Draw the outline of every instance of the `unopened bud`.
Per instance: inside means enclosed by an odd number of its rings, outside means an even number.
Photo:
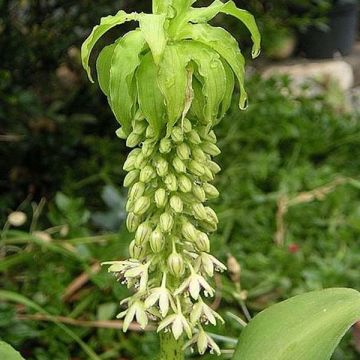
[[[160,219],[160,228],[162,232],[166,233],[170,232],[174,224],[174,220],[172,216],[168,213],[164,212],[166,213],[161,214]]]
[[[172,129],[171,136],[172,140],[176,143],[180,143],[183,142],[184,138],[183,131],[180,127],[176,126]]]
[[[194,144],[197,145],[201,143],[201,139],[199,135],[196,130],[191,130],[187,135],[189,141]]]
[[[124,187],[129,187],[135,183],[138,180],[140,172],[139,170],[132,170],[125,176],[124,181],[123,183]]]
[[[216,162],[212,161],[208,161],[207,165],[210,169],[212,172],[212,173],[216,174],[220,172],[221,170],[221,168]]]
[[[126,206],[126,212],[130,212],[132,211],[134,206],[134,202],[133,200],[129,198],[127,201]]]
[[[217,229],[217,224],[214,222],[208,222],[208,220],[204,220],[206,221],[200,221],[199,224],[204,230],[210,233],[211,232],[215,232]]]
[[[184,272],[184,263],[183,259],[181,255],[175,252],[174,252],[169,256],[168,261],[168,266],[171,274],[176,277],[181,277]]]
[[[214,210],[210,207],[205,207],[205,209],[208,215],[208,221],[210,222],[214,222],[216,224],[220,223],[219,222],[218,218]]]
[[[200,202],[204,202],[206,199],[206,195],[204,190],[203,187],[197,184],[193,184],[193,186],[192,191],[195,196]]]
[[[175,212],[180,213],[183,211],[183,203],[179,196],[175,195],[173,195],[170,199],[170,206]]]
[[[151,128],[153,127],[149,125],[146,130],[145,136],[147,137],[145,138],[153,138],[155,136],[155,132],[153,128]]]
[[[136,245],[135,240],[132,240],[129,246],[129,252],[130,258],[136,259],[140,259],[142,257],[143,253],[143,248],[139,246]]]
[[[182,122],[182,128],[185,133],[187,133],[191,131],[192,129],[192,125],[189,119],[185,118],[184,119]]]
[[[206,252],[210,252],[210,242],[208,237],[205,233],[201,232],[198,232],[196,242],[195,240],[196,247],[197,247],[199,251]]]
[[[206,153],[212,156],[216,156],[220,154],[221,152],[219,148],[214,144],[210,142],[205,142],[201,144],[202,150]]]
[[[168,171],[168,163],[164,158],[160,157],[156,160],[155,165],[157,174],[161,177],[163,177],[167,175]]]
[[[152,166],[148,165],[141,169],[140,173],[140,177],[139,178],[141,182],[147,183],[151,181],[155,176],[155,172]]]
[[[127,217],[126,223],[127,229],[128,227],[129,232],[135,232],[140,223],[140,217],[136,215],[132,212],[130,212]]]
[[[195,242],[197,238],[197,231],[194,225],[189,222],[185,222],[182,226],[182,228],[181,230],[183,235],[186,240],[193,242]]]
[[[172,164],[176,172],[181,173],[185,173],[186,171],[186,167],[184,163],[179,157],[175,156],[173,160]]]
[[[213,130],[209,131],[208,128],[209,127],[203,126],[199,128],[198,127],[198,132],[201,138],[205,140],[205,141],[209,141],[213,143],[216,143],[217,139],[215,134]]]
[[[124,163],[123,168],[123,170],[128,171],[134,170],[135,168],[136,156],[128,156],[128,157]]]
[[[164,182],[169,191],[177,191],[177,189],[178,189],[176,176],[174,174],[170,174],[165,177]]]
[[[192,184],[190,179],[185,175],[180,175],[180,176],[178,179],[178,184],[179,188],[182,192],[186,193],[190,192],[192,188]]]
[[[127,136],[124,131],[123,128],[120,128],[116,130],[116,136],[121,139],[125,140],[127,137]]]
[[[235,283],[236,283],[240,282],[241,272],[241,267],[240,265],[234,256],[230,255],[229,256],[227,260],[227,265],[228,271],[230,275],[231,280]]]
[[[135,121],[133,127],[133,132],[136,134],[140,135],[144,133],[147,127],[147,125],[146,121],[142,120],[137,120],[139,121]]]
[[[141,151],[136,158],[135,163],[135,168],[140,169],[140,170],[146,166],[147,162],[147,161],[143,153]]]
[[[135,215],[142,215],[150,208],[151,202],[148,196],[143,196],[136,200],[133,211]]]
[[[193,159],[201,163],[207,160],[207,156],[206,155],[199,147],[194,147],[196,148],[192,149],[192,155]]]
[[[133,201],[137,200],[140,197],[144,194],[145,188],[145,184],[141,182],[136,182],[131,188],[129,192],[128,198]]]
[[[172,147],[172,145],[171,140],[167,138],[163,138],[160,142],[160,144],[159,149],[160,153],[166,154],[170,152]]]
[[[188,160],[190,156],[190,151],[191,153],[189,146],[185,143],[183,143],[179,145],[176,150],[178,157],[182,160]]]
[[[192,205],[192,207],[193,213],[195,218],[199,220],[206,220],[208,215],[205,208],[203,204],[199,203]]]
[[[142,138],[142,136],[134,133],[133,131],[127,138],[126,143],[127,146],[131,148],[135,147],[136,146],[141,142]]]
[[[148,241],[152,232],[152,229],[150,225],[146,222],[141,224],[140,224],[136,231],[135,235],[135,239],[136,245],[140,246],[142,244]]]
[[[156,205],[158,208],[162,208],[166,205],[167,201],[167,194],[165,190],[161,188],[160,188],[155,191],[155,195],[154,196]]]
[[[203,183],[203,188],[208,198],[211,199],[217,198],[219,195],[219,193],[215,186],[211,185],[213,184],[206,183],[204,185]]]
[[[150,237],[150,246],[153,252],[156,253],[160,252],[164,247],[165,243],[165,239],[162,233],[159,229],[155,229],[152,233]]]
[[[153,153],[155,149],[154,143],[153,140],[148,139],[143,142],[143,145],[141,149],[142,152],[145,157],[150,157]]]
[[[205,166],[204,167],[204,174],[202,178],[206,181],[210,181],[214,180],[214,175],[212,171],[211,171],[209,167]]]
[[[204,175],[205,171],[204,166],[202,165],[198,162],[194,160],[191,160],[189,163],[188,167],[190,172],[197,176],[201,176]]]

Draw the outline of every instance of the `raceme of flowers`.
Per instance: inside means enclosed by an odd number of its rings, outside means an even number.
[[[127,172],[123,185],[129,188],[127,206],[127,229],[135,235],[129,247],[130,259],[105,263],[120,282],[135,290],[134,294],[120,303],[126,308],[117,316],[124,319],[124,332],[135,319],[144,329],[150,320],[158,324],[158,331],[171,331],[176,340],[183,336],[189,337],[188,346],[195,345],[201,355],[208,349],[220,353],[218,346],[204,331],[203,325],[223,322],[222,318],[206,304],[205,299],[214,295],[215,291],[211,283],[214,272],[226,270],[225,266],[210,253],[209,235],[217,229],[218,219],[214,210],[205,203],[219,196],[217,189],[211,184],[221,167],[212,159],[220,153],[213,128],[222,118],[230,106],[236,77],[240,88],[240,108],[246,108],[247,97],[244,87],[244,60],[236,40],[224,29],[206,24],[220,12],[237,17],[250,31],[254,43],[253,58],[259,54],[260,38],[253,16],[237,7],[232,1],[225,3],[218,0],[208,7],[193,7],[193,0],[154,0],[152,14],[119,12],[114,16],[102,17],[100,25],[96,26],[82,47],[82,59],[84,67],[92,81],[89,57],[95,44],[110,29],[127,21],[136,20],[140,26],[104,48],[98,56],[96,65],[99,84],[121,126],[116,134],[132,149],[123,167]]]

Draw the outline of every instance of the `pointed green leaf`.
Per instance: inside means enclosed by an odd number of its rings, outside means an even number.
[[[165,14],[169,8],[169,6],[172,2],[172,0],[153,0],[152,3],[152,12],[155,14]]]
[[[104,94],[108,97],[109,97],[110,93],[109,85],[110,79],[110,71],[112,58],[116,44],[112,44],[103,48],[98,57],[96,62],[96,66],[99,85]]]
[[[136,75],[137,81],[138,98],[140,109],[142,113],[158,135],[163,127],[165,114],[165,100],[157,84],[157,68],[149,52],[142,60]]]
[[[182,29],[180,36],[184,39],[192,39],[208,46],[217,52],[220,56],[226,60],[234,72],[238,80],[240,88],[240,96],[239,107],[244,110],[247,106],[247,96],[244,85],[245,71],[244,65],[246,64],[237,42],[226,30],[218,27],[213,27],[207,24],[196,24],[190,25],[190,24]]]
[[[126,34],[118,43],[114,50],[110,72],[110,101],[111,107],[118,121],[123,127],[126,134],[129,134],[131,130],[131,123],[137,110],[136,103],[136,91],[135,72],[139,65],[141,60],[140,55],[145,45],[145,40],[143,37],[142,32],[137,29]]]
[[[338,288],[312,292],[294,297],[273,306],[257,315],[246,327],[239,338],[239,343],[232,360],[329,360],[336,347],[350,326],[360,319],[360,293],[354,290]]]
[[[232,98],[234,90],[235,80],[234,73],[228,63],[224,60],[223,59],[223,64],[226,76],[226,88],[223,101],[222,100],[221,107],[219,116],[219,120],[221,120],[224,116],[230,107],[231,106]]]
[[[2,341],[0,341],[0,359],[13,360],[24,360],[24,359],[20,354],[19,352],[18,352],[8,344]]]
[[[187,56],[184,56],[176,45],[168,45],[165,50],[162,60],[159,65],[158,82],[161,91],[164,97],[167,110],[168,120],[168,130],[171,130],[173,126],[181,116],[185,106],[187,78],[187,71],[186,67],[188,62]]]
[[[142,33],[151,50],[155,63],[158,64],[161,58],[165,48],[167,39],[166,40],[165,28],[164,30],[165,19],[166,19],[164,14],[155,15],[149,14],[142,14],[139,18],[139,22]]]
[[[112,28],[118,25],[122,24],[127,21],[136,20],[138,14],[134,13],[128,14],[124,11],[120,11],[114,16],[109,16],[101,18],[100,24],[94,27],[91,33],[82,45],[81,52],[82,63],[84,68],[86,71],[91,82],[94,82],[91,74],[91,70],[89,64],[89,59],[93,48],[98,40],[108,31]]]

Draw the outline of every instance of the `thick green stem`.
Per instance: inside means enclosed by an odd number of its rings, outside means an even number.
[[[159,360],[184,360],[184,351],[183,349],[184,341],[182,337],[176,341],[171,331],[166,333],[162,332],[161,334],[160,332],[160,353]]]

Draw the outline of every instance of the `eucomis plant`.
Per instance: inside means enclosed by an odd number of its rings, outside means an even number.
[[[127,206],[128,215],[126,223],[128,230],[135,235],[129,247],[130,259],[123,261],[113,261],[106,263],[119,280],[134,290],[133,295],[122,301],[125,310],[117,316],[124,319],[124,331],[134,319],[144,328],[150,320],[157,323],[158,332],[164,333],[162,352],[170,352],[163,358],[176,359],[180,358],[177,350],[185,337],[189,337],[186,346],[195,345],[201,355],[207,348],[219,354],[219,348],[203,329],[203,324],[223,322],[221,316],[210,308],[204,299],[214,295],[211,279],[216,271],[226,270],[225,266],[211,254],[209,235],[217,229],[218,219],[213,209],[204,203],[220,194],[211,183],[221,168],[211,159],[220,153],[213,128],[223,117],[230,105],[237,80],[240,94],[239,107],[244,110],[247,105],[247,96],[244,86],[244,58],[235,39],[224,28],[211,26],[207,23],[219,13],[234,16],[248,28],[253,42],[252,56],[256,57],[260,50],[260,36],[253,16],[230,1],[225,3],[217,0],[207,7],[192,7],[194,0],[153,0],[153,14],[119,12],[115,15],[102,18],[82,46],[82,62],[92,82],[92,74],[89,64],[90,55],[97,41],[110,29],[129,21],[136,21],[139,26],[103,49],[98,56],[96,64],[98,82],[107,99],[114,114],[121,126],[117,133],[132,150],[123,166],[127,173],[123,185],[129,188]]]

